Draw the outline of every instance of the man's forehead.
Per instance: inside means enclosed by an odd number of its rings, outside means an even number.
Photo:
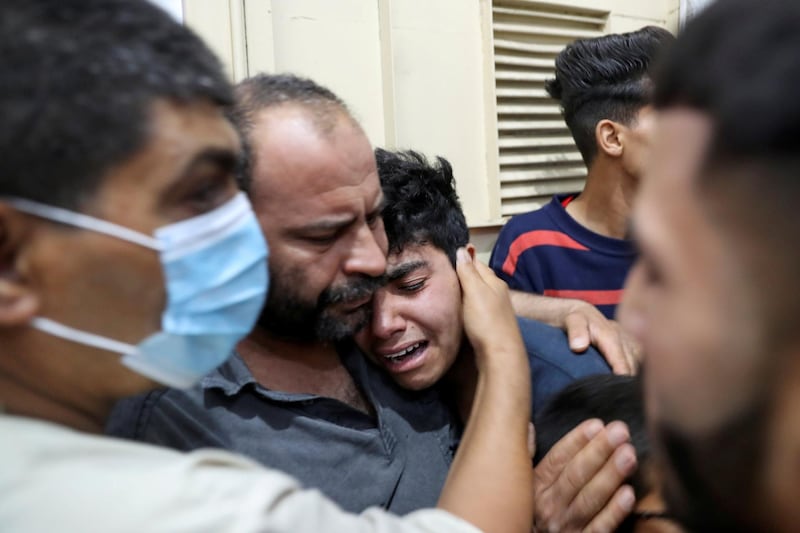
[[[360,128],[350,124],[351,120],[342,114],[334,128],[328,132],[321,132],[315,123],[310,111],[299,109],[295,106],[281,106],[263,112],[249,138],[253,156],[252,168],[255,193],[263,184],[268,184],[271,194],[278,194],[284,189],[294,197],[299,193],[304,197],[342,187],[359,186],[365,183],[379,190],[377,171],[371,146]]]

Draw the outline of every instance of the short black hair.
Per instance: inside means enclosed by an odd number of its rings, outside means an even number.
[[[140,0],[2,0],[0,8],[0,196],[17,196],[77,210],[97,189],[108,170],[124,161],[142,147],[148,139],[152,103],[161,98],[184,102],[205,98],[222,106],[232,103],[232,92],[218,61],[198,37],[151,3]]]
[[[258,114],[265,109],[289,104],[299,106],[309,111],[317,128],[325,134],[335,126],[337,120],[343,114],[348,117],[356,124],[346,104],[330,90],[310,79],[289,73],[275,74],[262,73],[241,81],[235,86],[235,104],[231,109],[229,115],[242,140],[243,148],[237,173],[237,179],[241,189],[249,193],[252,182],[252,155],[250,137]]]
[[[547,81],[545,87],[549,95],[560,102],[563,116],[587,167],[591,165],[597,153],[595,130],[597,123],[605,119],[628,125],[633,124],[639,110],[651,102],[652,84],[647,73],[653,61],[667,44],[675,39],[667,30],[653,26],[647,26],[635,32],[605,35],[600,37],[575,41],[560,52],[555,61],[555,78]]]
[[[413,151],[393,152],[378,148],[375,152],[379,177],[384,195],[385,205],[382,214],[389,245],[389,253],[399,253],[409,244],[430,244],[446,253],[454,265],[457,248],[467,245],[469,241],[469,230],[456,191],[452,168],[446,159],[437,156],[437,164],[431,165],[421,153]]]
[[[598,418],[607,424],[613,421],[622,421],[628,426],[631,442],[635,449],[639,468],[629,481],[634,489],[636,496],[640,498],[655,488],[647,477],[647,466],[651,456],[651,448],[646,429],[644,414],[641,377],[603,374],[582,378],[572,383],[553,396],[534,416],[534,424],[536,439],[536,450],[533,463],[538,463],[560,439],[581,423],[589,419]]]
[[[762,308],[752,312],[769,330],[764,337],[771,343],[797,337],[796,318],[800,312],[800,286],[797,275],[800,270],[800,253],[795,243],[800,232],[800,212],[796,204],[800,196],[800,99],[796,93],[800,81],[800,4],[794,0],[726,0],[712,5],[688,24],[680,38],[655,74],[656,86],[653,102],[657,109],[688,108],[699,111],[710,119],[711,131],[708,148],[695,182],[707,213],[729,231],[733,247],[747,252],[741,256],[743,263],[755,270],[752,282],[758,287]]]

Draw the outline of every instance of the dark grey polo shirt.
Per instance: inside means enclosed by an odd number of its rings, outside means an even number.
[[[257,383],[247,367],[237,354],[194,388],[187,391],[164,389],[124,400],[115,407],[106,430],[111,435],[162,445],[181,450],[214,447],[235,451],[296,477],[307,487],[316,487],[348,511],[359,512],[371,506],[380,506],[399,514],[436,505],[457,445],[457,424],[435,389],[418,393],[402,390],[363,357],[354,346],[349,345],[339,351],[344,365],[375,408],[377,420],[336,400],[309,394],[292,394],[269,390]]]

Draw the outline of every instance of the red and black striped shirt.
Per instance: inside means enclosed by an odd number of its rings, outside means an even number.
[[[567,213],[565,208],[575,195],[559,195],[543,208],[511,218],[502,229],[492,252],[490,265],[499,277],[507,282],[511,289],[537,293],[549,296],[580,299],[594,304],[607,318],[613,318],[618,304],[621,300],[624,281],[636,258],[636,251],[632,241],[610,238],[593,232],[578,223]]]

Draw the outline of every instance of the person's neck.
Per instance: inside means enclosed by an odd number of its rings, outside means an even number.
[[[475,361],[474,351],[466,338],[464,338],[458,354],[453,364],[441,380],[445,391],[448,396],[447,400],[454,408],[463,423],[467,422],[473,405],[478,381],[478,372]]]
[[[317,342],[302,343],[279,338],[256,326],[252,333],[238,344],[237,350],[258,383],[271,390],[297,394],[309,394],[336,399],[364,412],[371,412],[371,407],[357,387],[350,374],[344,366],[335,346],[331,343]]]
[[[54,365],[44,369],[36,369],[36,361],[25,361],[22,357],[0,356],[0,410],[8,414],[43,420],[66,426],[80,431],[99,434],[103,433],[106,421],[114,404],[114,400],[93,395],[89,390],[83,390],[75,379],[74,372],[66,371],[61,375],[53,372]],[[10,349],[3,349],[7,353],[29,353],[24,351],[14,352]]]
[[[632,209],[632,204],[636,186],[636,179],[624,172],[616,163],[597,162],[590,169],[585,188],[566,208],[569,215],[580,224],[595,233],[608,237],[618,239],[628,239],[628,224]]]

